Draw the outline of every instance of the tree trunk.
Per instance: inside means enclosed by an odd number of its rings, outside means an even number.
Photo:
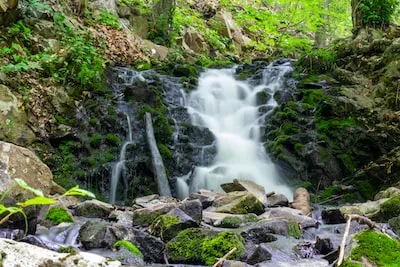
[[[364,0],[351,0],[352,11],[352,15],[353,33],[355,37],[358,33],[359,33],[360,29],[364,28],[365,26],[362,19],[362,12],[360,8],[360,3]]]
[[[321,48],[326,47],[327,43],[327,32],[329,24],[329,15],[325,15],[327,14],[321,16],[324,22],[323,23],[318,29],[315,35],[315,46],[319,48]],[[329,10],[332,0],[325,0],[323,4],[323,9],[325,10]]]

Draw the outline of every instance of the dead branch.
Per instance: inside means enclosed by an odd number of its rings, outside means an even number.
[[[223,262],[238,249],[235,247],[231,250],[221,258],[218,261],[218,262],[213,265],[213,267],[217,267],[222,266]]]

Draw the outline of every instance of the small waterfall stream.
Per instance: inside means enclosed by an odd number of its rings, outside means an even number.
[[[134,144],[132,134],[132,129],[131,122],[129,114],[125,112],[126,117],[128,126],[128,136],[127,140],[123,143],[121,150],[120,149],[119,161],[113,165],[112,172],[111,180],[110,199],[110,203],[115,204],[116,200],[116,193],[120,178],[122,178],[124,185],[124,199],[126,199],[127,195],[128,183],[124,174],[127,147]]]
[[[246,82],[236,80],[234,76],[235,69],[224,69],[220,70],[210,69],[201,74],[197,90],[193,91],[187,99],[187,106],[193,125],[206,127],[216,136],[217,154],[213,163],[209,166],[196,167],[189,184],[187,183],[188,177],[178,178],[177,189],[180,195],[190,192],[194,192],[202,188],[220,191],[220,184],[230,182],[234,179],[247,179],[265,187],[266,191],[275,191],[291,197],[292,193],[290,188],[283,183],[274,165],[265,150],[261,141],[261,129],[265,116],[269,113],[260,116],[259,108],[266,108],[271,111],[277,104],[273,97],[274,93],[282,88],[285,74],[292,70],[290,63],[280,65],[270,65],[264,69],[261,85],[253,86]],[[257,95],[261,92],[266,92],[270,97],[269,103],[257,106]]]

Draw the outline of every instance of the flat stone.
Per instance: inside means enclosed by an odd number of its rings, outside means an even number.
[[[267,203],[267,199],[265,195],[265,191],[264,187],[257,184],[251,181],[247,180],[242,180],[234,179],[232,183],[226,183],[221,185],[221,188],[227,193],[238,191],[246,191],[252,194],[257,197],[260,201],[260,202],[264,204]]]
[[[6,255],[2,259],[2,266],[60,266],[70,267],[77,266],[94,267],[116,267],[121,266],[121,262],[111,260],[91,253],[81,252],[73,254],[63,253],[59,253],[42,248],[23,242],[17,242],[12,240],[0,238],[0,243],[1,251]]]
[[[308,216],[303,215],[303,211],[286,207],[278,207],[276,208],[272,208],[268,211],[259,216],[260,219],[284,219],[293,221],[293,220],[298,222],[301,226],[303,229],[311,227],[315,227],[318,225],[318,221]]]
[[[98,200],[94,199],[90,200],[87,200],[83,202],[77,204],[74,208],[74,215],[78,216],[82,216],[90,218],[100,218],[104,219],[108,218],[112,210],[114,209],[112,205],[108,203],[102,202]]]
[[[267,198],[267,206],[270,207],[287,207],[289,206],[289,202],[287,198],[282,194],[275,194]]]

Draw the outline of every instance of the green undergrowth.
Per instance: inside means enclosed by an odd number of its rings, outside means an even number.
[[[346,261],[343,266],[349,267],[362,266],[362,258],[364,257],[370,262],[378,266],[387,267],[391,267],[400,266],[400,242],[385,235],[381,233],[378,233],[372,230],[368,230],[357,235],[355,238],[357,241],[357,245],[351,252],[349,257]],[[361,262],[358,264],[352,262],[354,261]]]

